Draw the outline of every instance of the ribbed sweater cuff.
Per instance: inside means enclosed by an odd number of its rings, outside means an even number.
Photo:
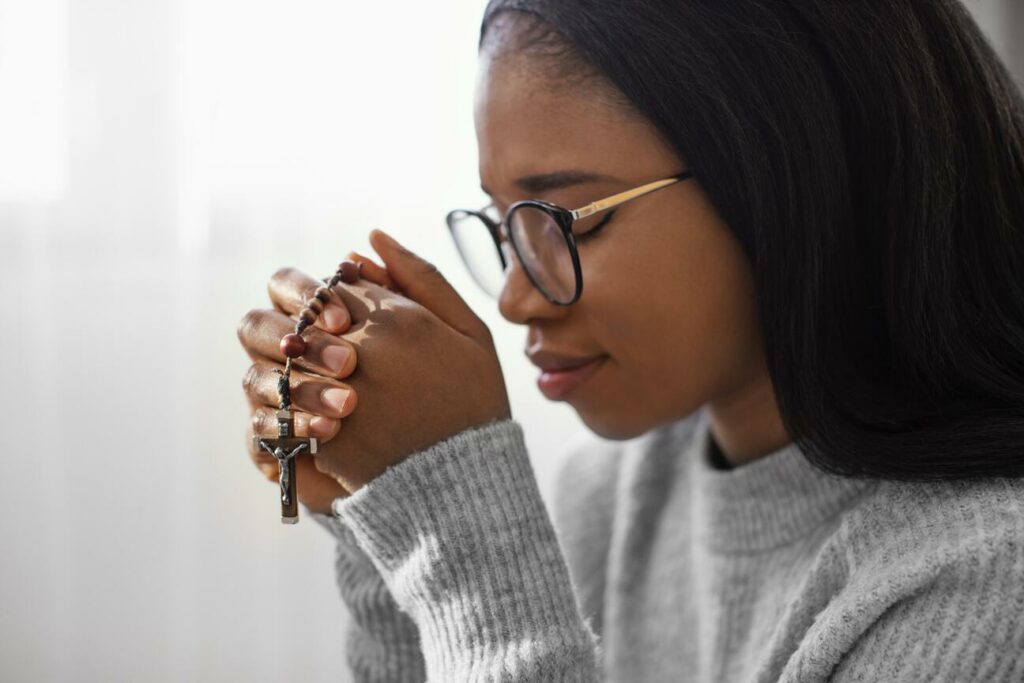
[[[397,603],[418,625],[429,680],[598,680],[600,653],[597,638],[581,618],[567,567],[538,488],[520,425],[510,418],[467,429],[403,460],[350,496],[334,501],[334,510],[376,566]]]
[[[354,547],[358,547],[350,530],[339,517],[334,514],[326,514],[311,511],[303,505],[303,509],[308,517],[316,522],[320,525],[339,541],[346,542],[350,541]]]
[[[421,682],[425,675],[418,630],[411,618],[398,607],[378,571],[356,540],[351,530],[336,516],[308,511],[307,514],[336,538],[335,573],[338,590],[350,614],[346,632],[346,659],[355,681]]]

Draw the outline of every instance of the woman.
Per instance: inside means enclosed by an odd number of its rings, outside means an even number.
[[[592,433],[573,440],[547,517],[517,423],[512,419],[490,332],[432,266],[375,230],[369,237],[384,266],[364,258],[366,282],[338,287],[293,381],[299,432],[327,439],[320,454],[299,464],[301,502],[338,539],[337,580],[351,614],[348,658],[358,680],[1024,681],[1024,243],[1024,103],[1005,68],[962,6],[953,0],[586,2],[579,0],[491,0],[482,23],[475,113],[482,184],[493,206],[449,214],[450,226],[464,248],[468,229],[495,236],[501,315],[528,328],[526,351],[541,368],[544,393],[573,406]],[[279,342],[319,280],[284,268],[269,283],[275,309],[249,312],[238,332],[254,363],[244,379],[256,433],[273,433]],[[485,285],[484,265],[466,250],[468,265]],[[254,460],[276,481],[273,461],[253,453]]]

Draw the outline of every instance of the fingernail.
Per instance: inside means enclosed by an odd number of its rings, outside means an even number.
[[[336,410],[340,412],[342,411],[347,398],[350,392],[347,390],[339,388],[328,388],[322,394],[322,398],[324,402]]]
[[[324,307],[323,317],[324,323],[331,328],[337,328],[342,327],[348,318],[346,310],[336,304],[329,304]]]
[[[347,346],[331,344],[325,348],[322,355],[325,365],[335,372],[340,372],[345,365],[350,352]]]

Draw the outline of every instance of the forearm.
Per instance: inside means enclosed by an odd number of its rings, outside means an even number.
[[[600,680],[600,650],[597,638],[581,618],[565,561],[534,478],[519,424],[507,419],[462,432],[406,459],[349,497],[335,501],[335,509],[379,571],[399,607],[408,612],[419,628],[426,670],[429,680]]]
[[[309,516],[331,533],[336,540],[335,573],[338,589],[349,613],[349,618],[346,624],[346,657],[355,681],[399,681],[420,682],[426,679],[417,626],[409,615],[400,610],[380,574],[364,551],[359,547],[352,533],[339,518],[329,515],[307,512]]]

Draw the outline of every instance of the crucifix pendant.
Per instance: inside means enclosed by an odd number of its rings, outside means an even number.
[[[295,468],[295,456],[303,452],[316,454],[319,442],[316,437],[302,438],[296,437],[294,431],[294,417],[291,409],[281,409],[277,411],[278,429],[278,438],[269,438],[253,435],[253,442],[255,450],[265,450],[277,459],[280,471],[279,477],[281,504],[281,522],[287,524],[296,524],[299,520]]]

